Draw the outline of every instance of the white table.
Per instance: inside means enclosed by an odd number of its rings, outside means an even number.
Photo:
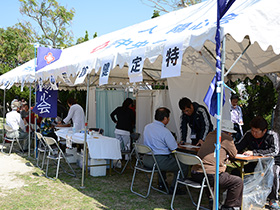
[[[116,160],[121,159],[121,154],[120,143],[118,139],[105,136],[99,135],[92,136],[87,134],[87,143],[89,151],[90,157],[94,159],[114,159]],[[69,136],[68,137],[72,138],[72,143],[83,144],[84,142],[84,133],[72,133],[72,128],[68,128],[68,129],[64,128],[59,130],[55,132],[59,139],[61,137],[66,139],[67,134]]]

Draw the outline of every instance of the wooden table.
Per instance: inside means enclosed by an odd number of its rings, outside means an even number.
[[[200,146],[196,146],[189,143],[188,143],[184,145],[178,145],[177,151],[188,153],[195,154],[196,156],[200,148]]]
[[[233,162],[234,166],[235,165],[240,169],[241,175],[242,180],[244,180],[244,176],[246,175],[253,174],[251,173],[245,173],[244,169],[244,165],[251,162],[256,162],[260,159],[265,160],[271,159],[274,157],[262,156],[243,156],[242,154],[242,156],[238,154],[234,159]],[[240,163],[240,166],[237,164],[236,163],[236,162]]]

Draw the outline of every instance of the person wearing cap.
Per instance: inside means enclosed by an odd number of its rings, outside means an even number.
[[[24,139],[23,143],[23,147],[22,145],[24,151],[27,151],[28,147],[28,142],[27,140],[28,134],[26,131],[24,122],[21,117],[20,113],[18,112],[20,108],[20,103],[16,101],[14,102],[13,102],[11,106],[12,110],[6,114],[6,124],[10,126],[13,130],[18,131],[18,133],[17,137],[20,139]]]
[[[210,116],[207,109],[203,106],[195,102],[193,102],[189,99],[185,97],[180,99],[179,104],[179,108],[180,108],[182,112],[181,119],[181,127],[180,125],[181,133],[181,144],[184,144],[186,142],[186,138],[188,133],[188,124],[191,129],[191,133],[190,137],[193,145],[202,145],[204,141],[207,134],[213,130],[213,125],[211,121]]]
[[[224,205],[222,206],[221,210],[227,210],[240,209],[242,202],[243,187],[243,183],[242,178],[238,176],[232,175],[226,172],[226,162],[228,158],[233,159],[237,154],[237,150],[235,147],[234,142],[231,136],[233,132],[236,133],[230,120],[222,120],[221,145],[220,153],[219,172],[219,185],[222,190],[227,190],[227,193]],[[216,169],[216,165],[215,148],[217,131],[215,130],[207,135],[204,143],[201,147],[197,154],[201,159],[204,165],[211,187],[214,187]],[[194,181],[201,183],[204,176],[203,171],[201,165],[194,165],[191,170],[191,175]],[[209,205],[212,209],[213,201],[208,191],[209,199]]]
[[[274,157],[275,163],[273,167],[274,178],[271,192],[268,197],[270,201],[269,203],[270,209],[280,209],[280,208],[277,202],[278,201],[279,181],[280,164],[279,143],[279,135],[275,132],[271,130],[268,130],[268,124],[266,120],[261,116],[257,116],[251,120],[250,125],[251,129],[247,131],[244,135],[240,140],[241,141],[236,142],[236,146],[238,153],[242,153],[248,156],[270,156]],[[245,173],[253,172],[257,163],[253,162],[245,165],[244,169]]]

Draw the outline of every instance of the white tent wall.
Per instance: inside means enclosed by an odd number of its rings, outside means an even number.
[[[180,77],[168,78],[168,83],[169,93],[172,110],[172,114],[174,117],[177,129],[176,132],[179,139],[181,138],[180,131],[180,121],[181,111],[178,105],[179,100],[183,97],[188,97],[191,101],[196,102],[202,105],[206,106],[203,100],[214,75],[204,74],[200,74],[184,73],[183,71]],[[226,98],[225,104],[223,110],[223,119],[227,119],[230,120],[230,106],[229,102],[230,92],[227,88],[225,92]],[[211,117],[214,127],[216,127],[216,119],[213,117]],[[191,140],[188,138],[189,142]]]
[[[167,90],[142,90],[138,92],[136,99],[136,131],[140,133],[141,135],[140,139],[140,143],[143,143],[143,135],[144,127],[148,124],[154,121],[155,110],[160,107],[166,107],[170,109],[171,110],[170,121],[167,126],[168,129],[173,132],[176,133],[176,127],[174,115],[172,113],[170,100],[169,95],[169,91]]]

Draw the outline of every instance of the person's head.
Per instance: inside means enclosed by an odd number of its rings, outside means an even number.
[[[232,97],[230,98],[232,106],[234,107],[237,106],[239,99],[238,95],[234,94],[230,96]]]
[[[194,110],[193,104],[192,104],[191,100],[185,97],[184,97],[180,99],[179,103],[179,107],[182,111],[185,114],[189,116],[191,116],[193,114]]]
[[[12,110],[17,111],[20,109],[20,103],[16,101],[12,103],[11,106]]]
[[[256,116],[258,117],[253,118],[250,123],[251,130],[251,134],[255,137],[253,138],[262,138],[266,132],[268,128],[268,124],[266,120],[261,116]]]
[[[122,104],[123,109],[124,108],[128,108],[132,106],[133,104],[133,100],[130,98],[126,98]]]
[[[24,109],[27,113],[29,109],[29,105],[28,104],[24,104],[23,107],[23,111]]]
[[[73,98],[69,98],[67,101],[67,103],[69,107],[77,103],[76,101],[77,100]]]
[[[161,107],[157,109],[155,113],[155,120],[159,121],[166,125],[167,125],[169,121],[170,111],[168,108],[164,107]]]

